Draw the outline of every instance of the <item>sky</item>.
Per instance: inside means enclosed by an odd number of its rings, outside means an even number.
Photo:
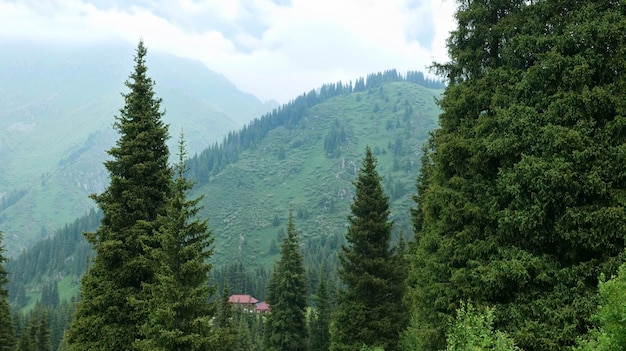
[[[141,37],[149,50],[158,50],[201,61],[210,69],[225,76],[241,90],[253,94],[262,101],[271,100],[285,103],[303,93],[327,83],[353,80],[371,73],[395,68],[402,72],[409,70],[419,70],[428,73],[428,67],[433,61],[444,62],[448,60],[445,44],[449,33],[455,26],[453,15],[456,6],[454,0],[131,0],[0,0],[0,38],[45,40],[51,42],[94,42],[98,40],[116,38],[136,44]]]

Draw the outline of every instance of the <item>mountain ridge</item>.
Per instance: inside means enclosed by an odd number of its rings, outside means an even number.
[[[0,228],[5,234],[5,246],[9,255],[14,255],[94,206],[87,194],[101,192],[108,182],[102,162],[107,158],[106,152],[118,138],[111,125],[123,104],[124,83],[132,69],[133,46],[113,42],[64,45],[56,47],[53,43],[0,41],[0,129]],[[277,106],[272,102],[263,103],[250,94],[241,92],[223,76],[211,71],[199,62],[159,52],[148,53],[149,74],[154,78],[156,95],[163,99],[164,119],[170,126],[170,148],[174,147],[177,136],[184,129],[190,152],[198,152],[224,137],[229,132]]]
[[[409,237],[411,232],[410,210],[423,145],[430,131],[436,127],[439,111],[435,103],[442,90],[429,88],[401,79],[394,73],[390,80],[354,90],[341,90],[322,98],[320,89],[303,95],[258,119],[236,132],[232,132],[220,143],[191,158],[189,176],[199,181],[190,197],[204,195],[201,217],[208,218],[215,237],[213,264],[217,268],[235,264],[266,270],[271,267],[277,254],[289,208],[294,211],[296,227],[301,234],[307,265],[317,267],[321,264],[329,270],[336,265],[336,251],[339,247],[347,225],[346,217],[352,200],[354,180],[366,145],[370,145],[379,161],[378,169],[391,203],[391,218],[395,224],[394,240],[402,236]],[[62,296],[68,298],[77,292],[79,277],[88,246],[79,231],[95,230],[94,212],[61,229],[47,240],[42,241],[6,265],[15,278],[9,286],[13,295],[28,295],[30,303],[36,301],[42,285],[51,279],[58,282]],[[222,159],[221,166],[203,167],[210,159]],[[310,272],[310,280],[317,279],[317,272]],[[50,257],[48,261],[39,257]]]

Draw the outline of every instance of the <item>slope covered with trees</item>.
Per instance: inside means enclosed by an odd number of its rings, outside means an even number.
[[[334,267],[336,263],[335,253],[340,243],[354,190],[350,183],[358,170],[362,151],[368,143],[378,159],[383,186],[390,196],[391,218],[396,223],[392,238],[396,240],[400,232],[409,235],[411,226],[408,210],[414,190],[415,175],[419,170],[422,146],[431,130],[435,128],[438,111],[434,101],[439,92],[408,81],[393,71],[373,77],[396,77],[364,90],[338,93],[331,97],[323,98],[325,90],[342,91],[335,85],[299,97],[292,102],[254,122],[237,133],[231,133],[222,144],[209,149],[189,160],[191,177],[199,180],[197,192],[212,194],[213,199],[229,199],[205,203],[205,213],[214,219],[216,238],[216,264],[241,260],[247,265],[259,263],[269,267],[279,251],[277,243],[284,234],[281,225],[285,223],[289,204],[291,204],[305,245],[315,250],[310,257],[315,263],[329,260],[327,267]],[[327,146],[331,138],[334,144],[331,153]],[[317,273],[310,273],[316,279]]]

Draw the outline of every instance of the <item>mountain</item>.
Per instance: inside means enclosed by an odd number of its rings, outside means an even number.
[[[123,105],[124,83],[132,69],[134,46],[113,42],[105,42],[89,44],[66,44],[35,42],[0,41],[0,228],[5,234],[5,245],[10,255],[14,254],[79,216],[94,206],[87,194],[101,192],[108,182],[106,173],[102,164],[106,157],[106,152],[118,138],[112,128],[114,117]],[[166,123],[170,124],[171,150],[183,127],[190,153],[198,152],[224,137],[227,132],[241,128],[244,124],[277,106],[274,102],[263,103],[252,95],[240,91],[224,77],[206,68],[202,63],[159,52],[149,52],[147,60],[150,75],[156,82],[155,91],[163,100]]]
[[[276,258],[290,207],[294,210],[296,227],[303,239],[303,252],[307,266],[313,267],[309,279],[317,279],[319,264],[334,270],[337,251],[348,226],[347,218],[354,190],[352,182],[356,177],[366,145],[370,146],[378,159],[378,169],[391,202],[391,216],[395,224],[394,236],[412,237],[410,210],[421,159],[422,149],[429,133],[437,126],[439,111],[434,100],[443,92],[441,84],[425,81],[421,75],[401,77],[394,71],[368,76],[367,81],[359,79],[354,86],[339,83],[327,85],[303,95],[251,122],[238,131],[230,132],[222,143],[214,144],[189,160],[189,176],[198,181],[192,196],[204,195],[202,217],[208,217],[215,237],[213,262],[222,283],[226,266],[240,265],[246,270],[270,268]],[[96,229],[99,216],[93,212],[60,229],[54,236],[37,244],[6,265],[13,277],[9,287],[13,301],[21,300],[20,306],[37,301],[42,284],[57,281],[62,298],[69,298],[77,292],[78,279],[84,268],[89,249],[81,233]],[[231,289],[240,290],[244,284],[230,284]]]
[[[228,135],[231,142],[221,146],[222,155],[212,157],[223,160],[215,173],[205,167],[211,161],[211,148],[190,160],[190,175],[200,180],[194,192],[205,195],[203,216],[209,217],[216,236],[215,264],[225,264],[235,258],[249,264],[271,264],[275,258],[272,247],[280,241],[290,206],[296,215],[296,225],[304,241],[343,236],[348,224],[346,220],[354,191],[352,182],[356,177],[366,145],[370,146],[378,159],[378,171],[384,176],[383,183],[391,200],[391,218],[395,221],[396,236],[402,232],[406,237],[412,233],[409,211],[421,160],[421,151],[429,132],[436,127],[439,111],[434,99],[442,92],[406,81],[391,81],[360,91],[340,94],[317,103],[311,102],[323,96],[314,92],[301,96],[284,109],[254,121],[247,129]],[[281,114],[285,116],[281,124],[277,124]]]

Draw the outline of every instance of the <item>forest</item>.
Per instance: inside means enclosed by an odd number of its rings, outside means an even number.
[[[349,83],[331,84],[299,97],[196,156],[187,156],[184,133],[178,135],[178,149],[170,151],[165,142],[171,136],[146,66],[147,49],[141,40],[137,46],[134,69],[126,82],[125,103],[114,123],[120,136],[105,164],[111,182],[103,193],[91,195],[99,208],[61,229],[59,233],[11,262],[0,249],[0,350],[325,350],[337,351],[482,350],[620,350],[626,348],[626,270],[625,259],[626,207],[626,103],[625,98],[626,4],[618,1],[542,0],[477,1],[459,0],[455,29],[447,40],[450,62],[434,63],[432,68],[446,83],[439,105],[438,126],[423,144],[420,167],[397,165],[415,180],[412,202],[407,208],[410,236],[392,211],[393,187],[388,185],[378,160],[386,157],[378,145],[365,143],[356,166],[342,236],[306,238],[301,232],[307,209],[285,204],[285,214],[273,218],[271,226],[281,228],[268,250],[278,258],[268,266],[249,266],[244,260],[216,266],[216,235],[200,203],[212,194],[192,192],[212,182],[245,151],[255,149],[275,125],[295,124],[308,115],[301,112],[321,101],[355,92],[385,93],[382,83],[411,79],[435,89],[440,83],[415,72],[402,77],[392,70]],[[40,280],[40,300],[25,313],[23,309],[29,298],[24,278],[48,273],[48,265],[81,277],[78,292]],[[319,142],[327,158],[338,158],[352,136],[338,118]],[[257,313],[229,300],[232,294],[249,294],[270,305],[269,312]],[[289,150],[276,148],[276,162],[289,158]],[[402,144],[388,143],[389,154],[401,154]],[[51,257],[50,252],[64,252],[71,261]],[[382,106],[374,104],[368,113],[381,113]]]

